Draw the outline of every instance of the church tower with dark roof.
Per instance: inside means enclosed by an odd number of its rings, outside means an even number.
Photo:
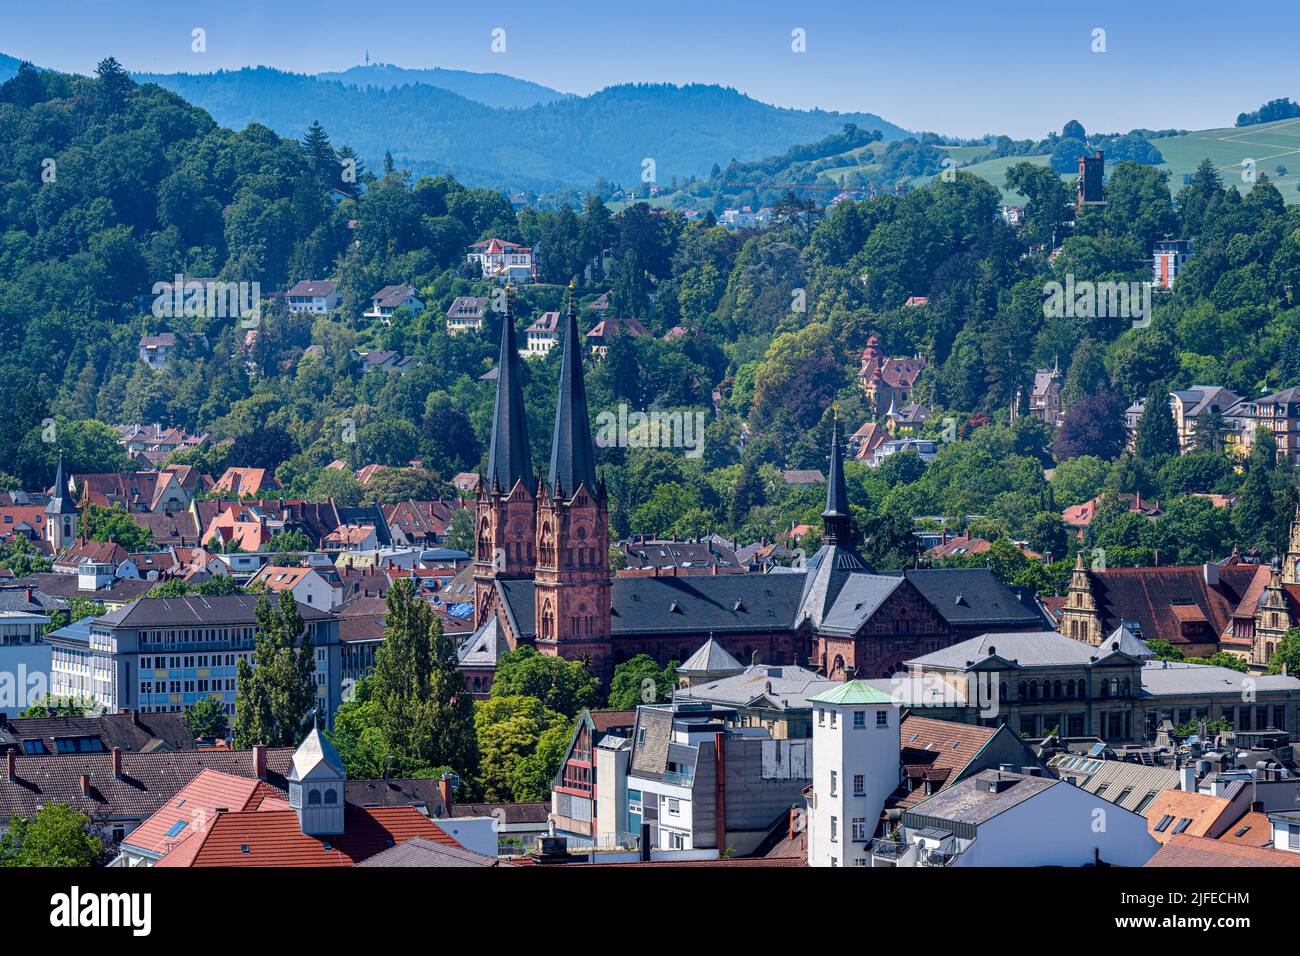
[[[592,673],[606,681],[612,668],[611,625],[611,595],[608,512],[605,489],[596,477],[594,448],[583,379],[582,342],[577,323],[574,291],[570,284],[550,467],[546,481],[537,494],[535,584],[534,588],[536,645],[540,653],[588,661]]]
[[[535,560],[535,479],[528,439],[522,389],[522,367],[516,344],[510,287],[506,286],[493,420],[486,475],[480,476],[476,509],[475,562],[475,627],[488,619],[495,610],[495,580],[532,577]]]

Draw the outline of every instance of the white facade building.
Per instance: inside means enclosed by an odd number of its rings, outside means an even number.
[[[808,816],[808,862],[811,867],[869,866],[871,841],[888,797],[898,788],[901,779],[899,707],[890,695],[861,680],[843,682],[829,690],[808,698],[814,709],[813,724],[814,769]]]

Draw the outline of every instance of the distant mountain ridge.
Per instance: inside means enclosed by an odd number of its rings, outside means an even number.
[[[774,155],[795,143],[816,141],[850,123],[867,130],[879,129],[885,139],[901,138],[906,131],[874,114],[788,109],[763,103],[732,89],[714,85],[630,84],[608,87],[588,96],[565,95],[538,85],[512,86],[500,74],[465,74],[492,80],[474,84],[445,70],[439,80],[501,103],[513,97],[555,95],[553,99],[526,107],[491,106],[462,93],[424,82],[380,85],[430,71],[360,68],[331,79],[260,67],[206,74],[137,74],[137,81],[157,83],[209,112],[219,124],[239,129],[253,121],[299,139],[314,120],[321,121],[335,146],[350,145],[371,168],[377,168],[385,153],[417,175],[451,172],[468,184],[543,191],[562,186],[589,186],[600,178],[630,186],[640,183],[646,159],[652,160],[657,182],[690,175],[707,176],[713,165]]]
[[[344,71],[324,72],[315,75],[318,80],[339,82],[351,87],[386,89],[408,84],[422,84],[446,90],[487,106],[506,108],[526,108],[571,96],[540,84],[499,73],[480,73],[442,68],[420,69],[405,68],[389,64],[369,64],[364,66],[354,66]]]

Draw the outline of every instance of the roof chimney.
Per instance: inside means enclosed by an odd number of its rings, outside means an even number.
[[[114,747],[112,750],[112,769],[114,777],[117,781],[123,779],[122,762],[122,751],[120,747]]]
[[[260,780],[265,780],[267,776],[267,749],[265,744],[258,744],[253,747],[253,765],[255,777]]]
[[[90,777],[86,774],[81,774],[79,778],[81,794],[88,795],[90,792]]]
[[[438,781],[438,787],[441,797],[443,805],[443,814],[448,817],[452,817],[453,803],[453,793],[451,775],[444,773]]]
[[[7,769],[7,779],[11,782],[17,781],[16,766],[16,752],[11,750],[6,753]]]

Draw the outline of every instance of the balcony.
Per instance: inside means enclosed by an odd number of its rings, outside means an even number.
[[[874,866],[891,866],[895,867],[916,865],[915,860],[915,846],[907,843],[883,839],[874,839],[871,844],[871,853]]]

